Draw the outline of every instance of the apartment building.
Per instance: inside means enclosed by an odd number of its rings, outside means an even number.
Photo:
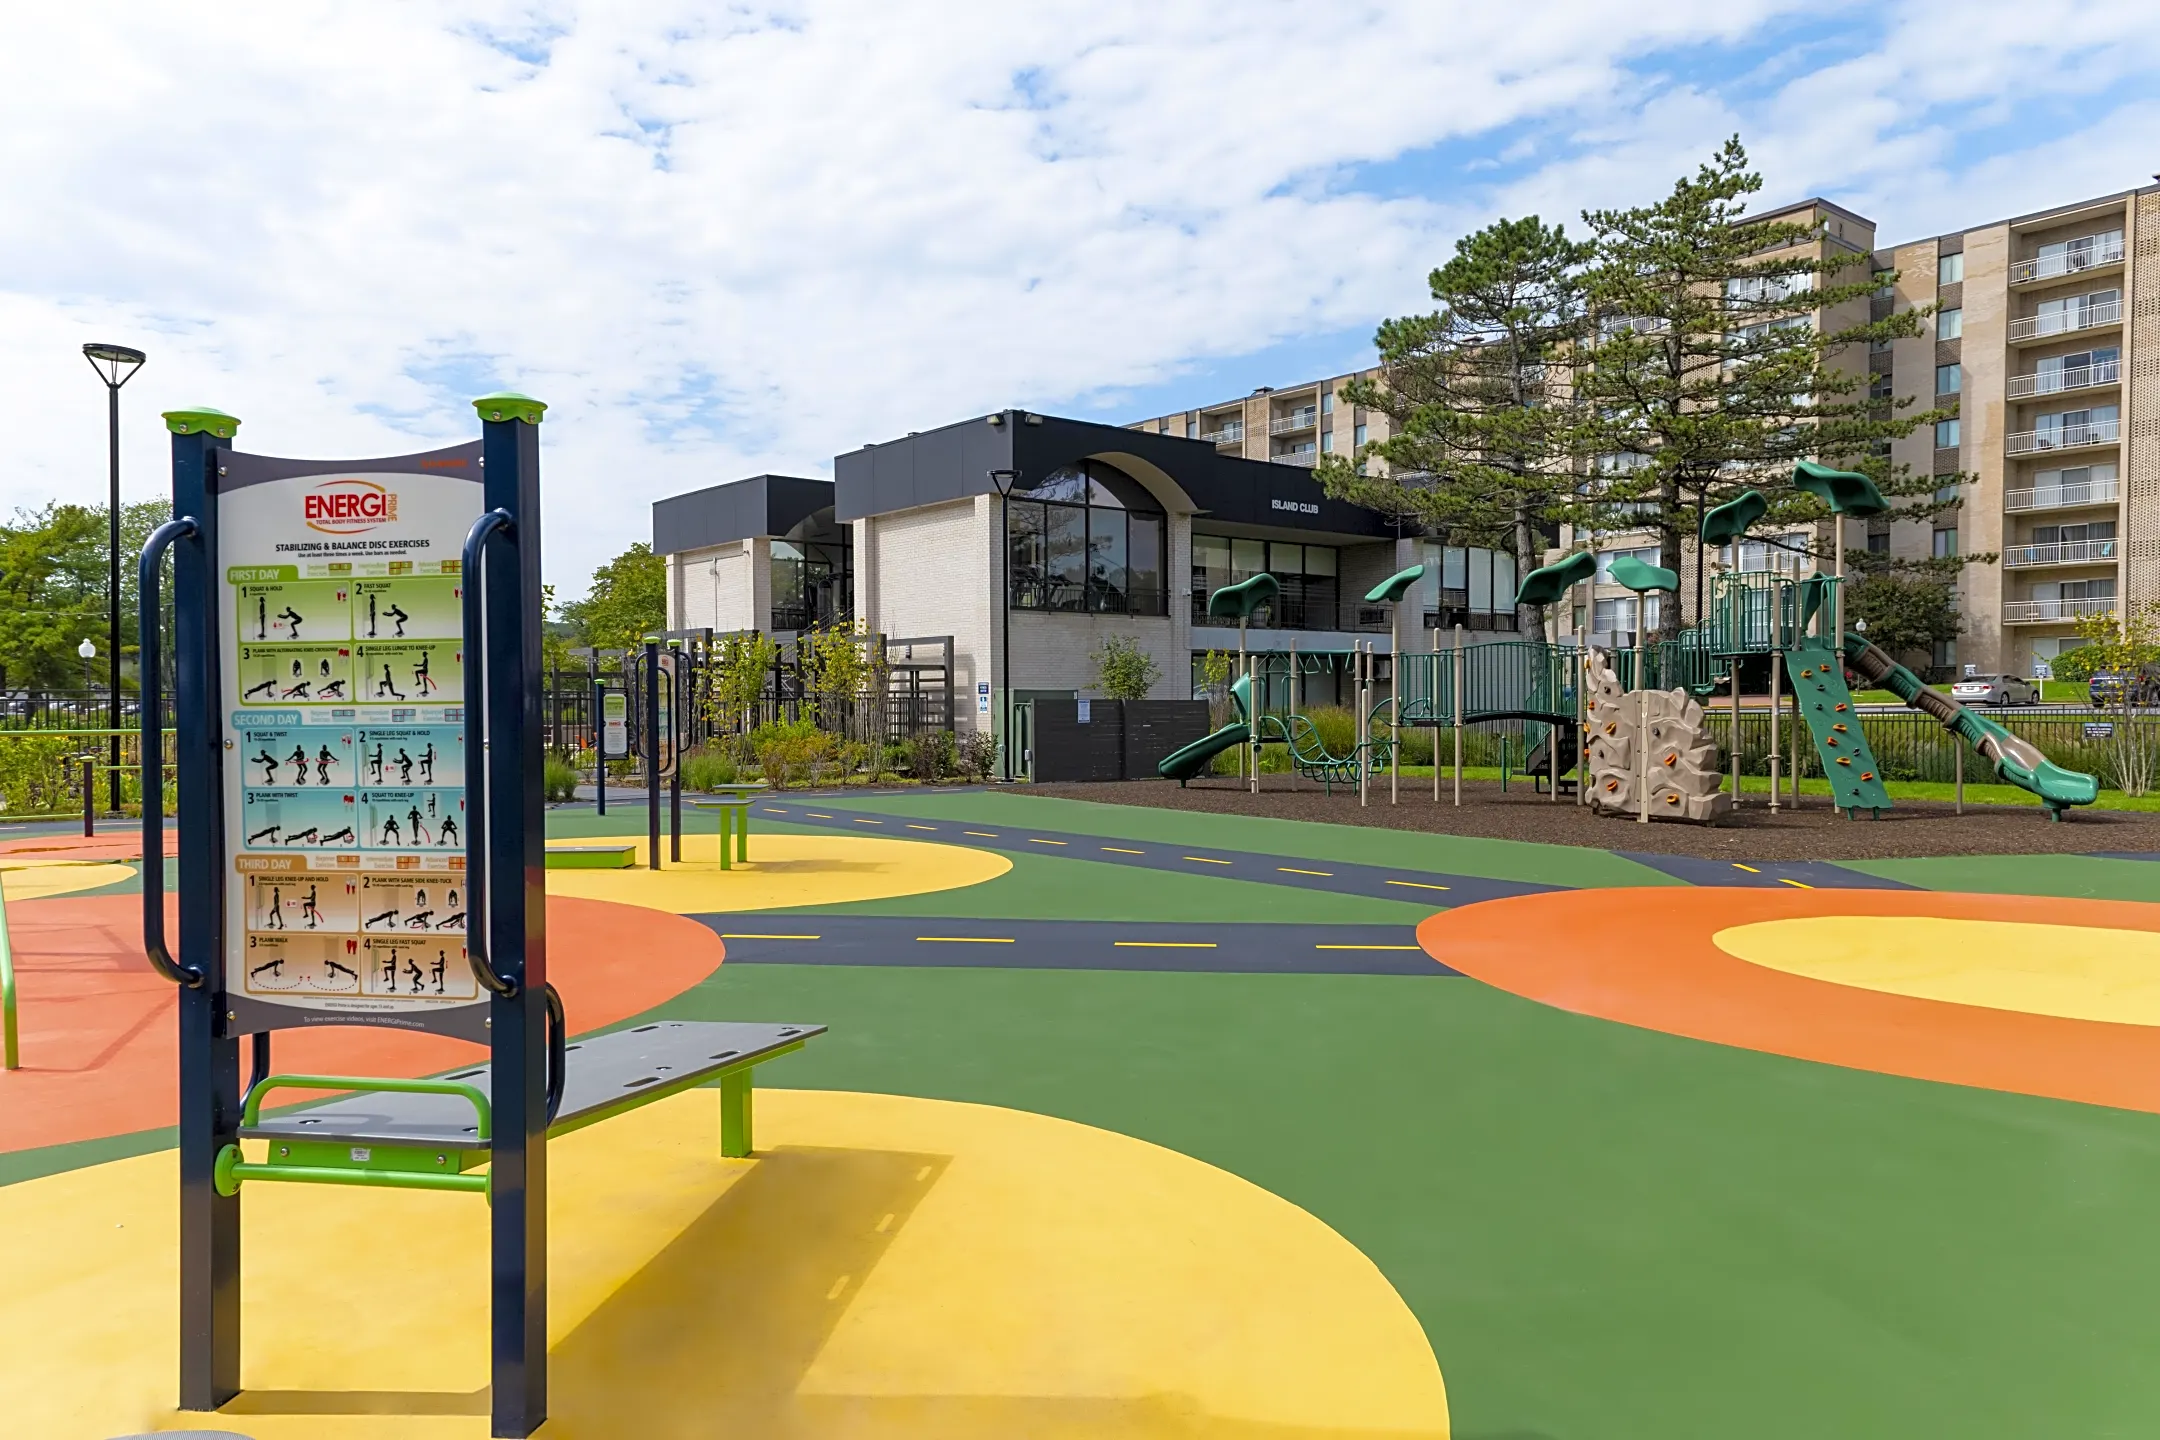
[[[1961,664],[2030,673],[2076,642],[2076,618],[2160,602],[2160,187],[2144,187],[1880,250],[1876,267],[1897,277],[1876,305],[1939,307],[1928,335],[1869,358],[1880,389],[1927,406],[1957,404],[1959,417],[1902,443],[1899,458],[1946,476],[1966,473],[1958,508],[1929,526],[1876,527],[1865,543],[1902,554],[1996,552],[2000,561],[1966,567],[1959,591],[1965,626],[1956,649]]]
[[[1964,568],[1957,589],[1963,633],[1929,658],[1937,669],[2034,673],[2075,642],[2077,617],[2160,602],[2160,186],[2147,186],[1917,241],[1878,247],[1875,221],[1818,197],[1752,217],[1806,223],[1820,257],[1868,265],[1884,282],[1872,301],[1815,313],[1813,324],[1835,329],[1896,310],[1936,307],[1924,334],[1841,362],[1865,371],[1871,396],[1909,400],[1915,409],[1956,408],[1957,416],[1896,442],[1892,455],[1917,474],[1940,476],[1954,507],[1924,522],[1850,522],[1844,544],[1906,557],[1993,554]],[[1246,397],[1138,422],[1132,428],[1208,440],[1225,453],[1293,467],[1385,437],[1386,416],[1336,403],[1345,375],[1283,387],[1263,387]],[[1602,561],[1589,613],[1560,617],[1558,631],[1621,646],[1659,623],[1656,596],[1645,606],[1608,579],[1611,561],[1624,553],[1680,570],[1683,617],[1693,621],[1697,555],[1662,556],[1650,535],[1619,533],[1592,537]],[[1705,584],[1731,568],[1813,573],[1802,542],[1827,546],[1827,524],[1816,534],[1765,535],[1707,557]],[[1599,468],[1623,472],[1638,457],[1602,456]]]

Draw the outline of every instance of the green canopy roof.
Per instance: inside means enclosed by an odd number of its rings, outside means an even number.
[[[1835,514],[1862,518],[1884,513],[1890,508],[1870,477],[1863,473],[1837,470],[1811,462],[1803,461],[1796,464],[1793,477],[1795,487],[1822,499]]]
[[[1700,542],[1707,547],[1728,545],[1738,540],[1767,513],[1768,501],[1757,490],[1749,489],[1733,500],[1712,509],[1704,516],[1699,533]]]
[[[1242,582],[1219,589],[1210,596],[1207,608],[1209,618],[1235,621],[1246,620],[1259,608],[1275,600],[1279,594],[1279,583],[1273,575],[1263,571]]]
[[[1366,593],[1365,600],[1372,603],[1397,603],[1413,584],[1422,577],[1425,568],[1422,564],[1400,571]]]
[[[1635,592],[1660,591],[1677,592],[1679,588],[1679,576],[1671,569],[1651,565],[1632,555],[1623,555],[1613,560],[1611,574],[1614,581]]]
[[[1521,583],[1515,601],[1517,606],[1529,604],[1545,605],[1557,602],[1572,585],[1591,579],[1596,572],[1596,558],[1590,551],[1580,551],[1554,564],[1532,571]]]

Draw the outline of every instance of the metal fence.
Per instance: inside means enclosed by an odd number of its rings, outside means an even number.
[[[2032,715],[1994,713],[1988,717],[2038,747],[2054,764],[2095,775],[2106,789],[2142,790],[2152,783],[2160,752],[2160,717],[2089,711],[2069,711]],[[1958,751],[1964,750],[1963,773],[1968,783],[1991,780],[1993,767],[1964,740],[1918,712],[1860,712],[1857,717],[1885,781],[1950,783],[1957,777]],[[1739,720],[1742,774],[1767,775],[1771,716],[1766,708],[1743,708]],[[1785,752],[1781,767],[1788,773],[1796,766],[1803,776],[1822,773],[1811,742],[1788,708],[1780,719],[1780,746]],[[1730,770],[1733,724],[1729,708],[1705,706],[1705,719],[1725,769]]]

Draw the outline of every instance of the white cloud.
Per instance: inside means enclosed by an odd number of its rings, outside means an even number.
[[[1874,55],[1779,79],[1760,101],[1645,78],[1630,66],[1666,46],[1747,40],[1771,17],[1817,14],[1798,0],[1699,0],[1627,9],[1577,0],[1526,7],[1382,0],[1326,11],[1285,3],[1162,6],[1119,0],[905,6],[874,2],[475,4],[50,7],[15,19],[1,63],[0,382],[24,415],[0,503],[103,493],[101,395],[74,351],[87,338],[139,344],[153,357],[127,394],[128,493],[163,489],[161,407],[208,402],[242,414],[247,449],[306,455],[394,453],[470,433],[469,392],[500,381],[552,402],[545,438],[550,577],[574,590],[594,561],[647,533],[651,498],[761,469],[821,473],[837,451],[1004,405],[1159,382],[1196,361],[1355,326],[1421,301],[1423,276],[1457,230],[1524,203],[1556,215],[1654,193],[1739,127],[1772,169],[1771,193],[1856,192],[1895,236],[1917,197],[1961,188],[1931,114],[2037,73],[2068,94],[2091,66],[2119,76],[2150,68],[2151,23],[2121,7],[2076,7],[2105,58],[2019,10],[1911,13]],[[1498,189],[1381,199],[1328,182],[1347,167],[1490,134],[1495,152],[1555,158]],[[1980,167],[1990,198],[2022,182]],[[1923,167],[1909,186],[1884,165]]]

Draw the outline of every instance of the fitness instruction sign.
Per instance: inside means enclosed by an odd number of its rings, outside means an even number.
[[[483,505],[476,447],[376,465],[419,468],[249,475],[220,492],[219,548],[229,917],[226,992],[266,1004],[411,1025],[483,998],[466,957],[464,675],[462,543]]]

